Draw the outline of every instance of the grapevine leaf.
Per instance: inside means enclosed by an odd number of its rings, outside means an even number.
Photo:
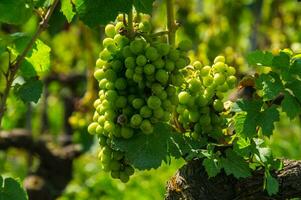
[[[75,15],[75,12],[73,10],[73,6],[71,2],[71,0],[62,0],[61,5],[61,11],[65,16],[68,22],[70,23]]]
[[[151,14],[152,10],[152,5],[154,1],[155,0],[134,0],[134,6],[137,11],[142,13]]]
[[[283,52],[280,52],[278,56],[277,54],[273,59],[272,62],[272,66],[283,70],[286,71],[288,71],[290,64],[290,59],[289,55]]]
[[[51,51],[50,47],[49,47],[40,40],[37,40],[28,58],[27,56],[26,59],[29,63],[31,63],[33,67],[38,74],[42,74],[48,71],[50,66],[50,51]]]
[[[101,0],[97,1],[91,0],[74,0],[74,5],[75,3],[76,10],[81,20],[86,24],[92,27],[94,27],[100,24],[103,25],[115,20],[116,16],[121,12],[129,12],[132,7],[132,1],[117,0],[111,1]]]
[[[161,165],[162,161],[166,161],[171,156],[178,158],[187,154],[196,149],[201,148],[204,144],[200,143],[189,138],[181,134],[174,132],[170,126],[163,123],[159,123],[155,125],[153,134],[147,135],[138,132],[134,139],[129,140],[118,138],[114,138],[112,142],[114,149],[119,150],[125,152],[126,159],[138,169],[142,170],[154,168],[157,168]]]
[[[1,0],[0,3],[0,22],[18,25],[23,24],[31,17],[33,8],[32,9],[32,4],[27,0]]]
[[[281,105],[283,113],[284,111],[290,119],[293,119],[300,114],[301,110],[301,107],[299,103],[296,99],[296,98],[291,95],[291,94],[287,92],[284,94],[284,98]]]
[[[300,103],[301,101],[301,81],[299,80],[295,80],[291,82],[286,85],[286,87],[290,89],[298,100],[299,100]]]
[[[191,154],[202,147],[203,147],[207,144],[206,141],[198,141],[186,136],[182,134],[176,133],[178,132],[174,132],[169,136],[168,141],[168,151],[170,155],[176,158],[179,158],[185,156],[186,158],[190,156],[188,155]]]
[[[267,109],[266,109],[260,113],[260,116],[258,121],[259,123],[259,125],[262,129],[262,133],[267,136],[271,136],[273,132],[274,128],[274,122],[279,121],[279,112],[275,106],[274,106]]]
[[[284,88],[281,80],[278,74],[272,72],[268,74],[261,74],[256,80],[256,86],[257,88],[262,90],[263,92],[263,100],[271,100],[278,96],[281,91],[283,91]]]
[[[269,174],[271,173],[266,173],[266,189],[268,193],[270,196],[278,193],[279,189],[279,184],[276,178],[275,178],[271,175]]]
[[[271,66],[272,64],[273,57],[272,53],[268,52],[260,51],[256,50],[258,51],[254,51],[247,55],[247,62],[251,65],[256,65],[267,66]]]
[[[20,183],[15,180],[11,178],[7,178],[3,180],[3,179],[0,175],[0,200],[10,200],[8,199],[15,200],[28,200],[27,194],[26,194],[25,190],[21,187]],[[3,183],[4,180],[4,185]]]
[[[1,54],[6,50],[7,46],[8,46],[14,42],[15,41],[21,38],[25,37],[25,34],[20,32],[16,32],[18,33],[15,33],[3,36],[0,36],[0,54]]]
[[[247,163],[243,158],[238,155],[231,149],[227,149],[226,152],[226,157],[221,158],[221,164],[225,171],[227,175],[234,174],[232,175],[236,178],[245,178],[251,176],[251,172],[249,167]]]
[[[220,173],[221,169],[221,167],[218,159],[214,158],[205,158],[202,163],[205,168],[206,171],[209,177],[213,177]]]
[[[14,89],[14,91],[17,97],[21,99],[24,103],[31,102],[31,101],[37,103],[41,95],[43,89],[43,85],[41,81],[33,78],[28,80],[23,84],[21,85],[17,84]]]
[[[234,143],[233,148],[233,149],[238,155],[242,156],[246,156],[250,154],[252,150],[252,146],[251,142],[249,138],[239,137],[238,138]]]
[[[290,68],[290,73],[295,74],[301,75],[301,59],[299,58],[300,59],[296,59],[293,63]]]

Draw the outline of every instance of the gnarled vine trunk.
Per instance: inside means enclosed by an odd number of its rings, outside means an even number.
[[[196,160],[188,163],[178,170],[176,174],[168,181],[167,188],[167,192],[165,200],[268,200],[280,199],[282,200],[297,197],[301,197],[301,161],[284,160],[284,168],[280,171],[273,173],[279,182],[279,191],[277,195],[273,196],[269,196],[263,189],[263,179],[264,175],[263,171],[257,171],[253,173],[253,176],[245,179],[236,179],[232,176],[227,176],[226,174],[222,173],[213,178],[209,178],[205,170],[204,169],[200,160]]]

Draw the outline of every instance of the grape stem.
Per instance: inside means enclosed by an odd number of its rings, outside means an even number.
[[[132,37],[134,33],[133,22],[133,10],[131,9],[128,14],[128,25],[127,23],[128,26],[129,36]]]
[[[174,46],[175,44],[175,35],[177,27],[175,22],[174,9],[174,1],[172,0],[166,0],[167,19],[168,36],[168,41],[170,45]]]
[[[9,61],[9,67],[8,71],[6,75],[6,80],[7,80],[4,92],[3,91],[3,95],[0,96],[0,128],[1,130],[1,125],[2,119],[6,110],[6,101],[8,97],[10,90],[16,74],[24,60],[26,56],[29,52],[41,33],[48,27],[48,23],[50,18],[51,17],[53,12],[59,1],[60,0],[55,0],[51,6],[48,9],[45,15],[42,19],[36,31],[27,45],[21,54],[13,61]]]

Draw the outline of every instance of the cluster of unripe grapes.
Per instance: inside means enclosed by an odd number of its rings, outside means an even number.
[[[190,48],[190,43],[184,42],[179,43],[178,48],[171,46],[159,37],[152,37],[150,32],[150,26],[147,22],[143,22],[133,27],[139,27],[134,33],[129,36],[122,22],[118,22],[116,25],[110,24],[105,27],[105,33],[107,37],[103,41],[103,49],[100,53],[96,64],[97,68],[94,75],[99,83],[99,98],[94,102],[95,112],[93,117],[93,121],[88,128],[89,133],[98,135],[101,151],[99,155],[104,170],[111,171],[112,178],[119,178],[122,182],[127,182],[129,178],[134,172],[133,168],[127,163],[122,152],[115,151],[111,147],[112,138],[117,137],[129,139],[138,134],[152,134],[156,123],[169,121],[172,113],[178,103],[178,96],[176,86],[181,86],[184,80],[182,75],[179,71],[188,65],[190,61],[185,52]],[[144,37],[148,33],[151,37]]]
[[[197,139],[210,137],[218,140],[223,134],[223,128],[225,127],[226,123],[222,113],[224,110],[223,98],[225,93],[234,88],[237,80],[234,75],[236,71],[233,67],[227,65],[223,56],[216,57],[212,66],[204,66],[199,62],[197,61],[193,63],[192,68],[188,69],[192,71],[187,77],[186,87],[178,94],[179,103],[176,110],[178,114],[177,120],[183,128],[191,133],[193,137]]]

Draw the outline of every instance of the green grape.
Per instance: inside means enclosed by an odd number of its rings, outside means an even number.
[[[156,48],[157,49],[159,54],[163,56],[164,56],[168,55],[170,50],[170,46],[168,44],[164,43],[161,43],[157,45]]]
[[[120,172],[118,171],[111,171],[111,177],[114,179],[119,179],[120,177]]]
[[[112,57],[111,52],[107,49],[106,48],[104,49],[103,50],[100,54],[99,56],[102,60],[107,61],[111,59]]]
[[[98,125],[98,123],[94,122],[92,122],[88,127],[88,132],[93,135],[96,134],[96,129]]]
[[[115,45],[115,43],[113,39],[111,38],[105,38],[103,41],[103,45],[106,49],[109,45]]]
[[[122,35],[118,34],[117,33],[114,37],[114,41],[120,49],[121,48],[122,48],[129,44],[129,39],[126,37]]]
[[[201,81],[200,81],[196,79],[191,79],[189,82],[189,89],[192,93],[196,93],[201,91],[202,87],[202,85]]]
[[[200,61],[196,61],[192,64],[195,69],[200,70],[204,67],[203,66],[201,62]]]
[[[163,86],[158,83],[154,83],[153,85],[152,83],[151,89],[154,94],[159,95],[162,91],[163,93],[164,88],[162,87]]]
[[[109,121],[105,121],[103,129],[105,130],[103,131],[110,133],[108,132],[113,132],[115,128],[115,124],[113,122]]]
[[[178,58],[180,59],[176,60],[175,65],[178,69],[181,69],[185,67],[186,65],[186,60],[182,58]]]
[[[109,69],[106,71],[105,72],[105,76],[108,81],[115,81],[117,77],[116,73],[113,71],[115,70]]]
[[[126,78],[129,79],[133,79],[134,74],[134,70],[132,69],[127,69],[125,73]]]
[[[123,183],[127,183],[129,180],[129,176],[130,175],[126,174],[126,172],[120,172],[120,179]]]
[[[139,41],[138,39],[133,41],[130,43],[130,49],[132,52],[133,53],[137,55],[143,52],[144,47],[145,43],[144,41],[140,39]]]
[[[133,80],[138,83],[142,81],[143,80],[143,76],[141,74],[137,73],[136,72],[133,76]]]
[[[158,59],[153,62],[153,65],[158,69],[164,68],[165,64],[165,62],[160,58]]]
[[[147,60],[145,56],[143,55],[139,55],[136,59],[136,64],[139,66],[144,66],[147,62]]]
[[[183,104],[187,104],[188,103],[190,98],[191,98],[190,94],[187,92],[183,91],[178,94],[179,102],[179,103]]]
[[[221,100],[217,99],[216,98],[213,102],[213,108],[218,112],[222,112],[224,108],[224,106]]]
[[[114,83],[112,82],[107,82],[105,87],[107,90],[114,89]]]
[[[112,102],[113,102],[117,99],[118,95],[118,93],[114,90],[109,90],[105,92],[105,95],[106,99]]]
[[[136,64],[136,61],[134,57],[127,57],[124,62],[126,68],[135,68]]]
[[[133,175],[135,171],[133,167],[129,166],[126,166],[124,172],[125,170],[125,173],[129,176]]]
[[[140,126],[141,131],[146,134],[149,134],[153,132],[153,127],[150,121],[146,119],[147,120],[143,120]]]
[[[116,107],[121,108],[125,108],[127,104],[127,98],[123,96],[119,96],[116,101],[115,104],[116,102]]]
[[[164,91],[158,95],[159,99],[164,100],[167,98],[167,93]]]
[[[207,105],[208,103],[208,99],[203,95],[199,95],[196,99],[196,101],[200,107],[203,107]]]
[[[95,79],[99,81],[100,80],[104,78],[105,77],[105,73],[103,69],[97,69],[94,73],[94,75]]]
[[[120,33],[120,32],[124,27],[125,29],[124,23],[122,22],[117,22],[115,26],[115,31],[116,33]]]
[[[195,123],[196,122],[200,119],[200,115],[198,111],[191,111],[189,114],[189,119],[190,121]]]
[[[98,139],[99,137],[98,142],[100,146],[104,146],[106,143],[107,138],[104,136],[100,135],[99,134]]]
[[[158,119],[161,119],[164,115],[164,110],[160,107],[159,107],[153,111],[153,116]]]
[[[150,61],[154,61],[158,59],[159,57],[159,55],[156,49],[157,48],[151,47],[147,47],[145,53],[145,54],[148,60],[149,59]]]
[[[170,49],[168,56],[169,59],[173,61],[177,61],[179,59],[180,53],[178,50],[174,49]]]
[[[235,83],[236,85],[237,79],[235,76],[232,75],[226,78],[228,79],[226,80],[229,85],[229,86],[234,87]]]
[[[125,58],[129,57],[133,57],[134,55],[131,50],[130,47],[131,46],[125,46],[122,50],[122,56]]]
[[[214,64],[218,63],[219,62],[225,63],[225,57],[223,56],[217,56],[214,60]]]
[[[139,127],[139,126],[141,123],[143,119],[139,114],[136,114],[131,117],[131,121],[130,122],[133,127]]]
[[[150,64],[148,64],[144,66],[144,72],[146,75],[150,75],[154,74],[155,70],[155,69],[154,65]]]
[[[96,68],[102,68],[106,63],[106,61],[104,61],[99,58],[98,60],[97,58],[96,64]]]
[[[113,38],[114,37],[116,33],[115,28],[115,26],[111,24],[108,24],[105,28],[105,33],[107,37]]]
[[[215,73],[217,74],[214,74],[213,82],[217,85],[222,85],[226,80],[224,75],[220,73]]]
[[[217,90],[221,92],[227,92],[229,89],[229,87],[227,83],[225,81],[224,84],[221,85],[217,87]]]
[[[123,66],[121,61],[119,60],[116,60],[112,61],[112,69],[117,73],[121,71]]]
[[[204,77],[208,76],[211,70],[211,67],[210,66],[207,66],[203,67],[200,71],[200,76]]]
[[[215,63],[212,67],[213,68],[215,72],[222,73],[228,72],[227,71],[227,65],[226,67],[225,63],[221,62],[219,62]]]
[[[169,60],[168,59],[165,63],[165,69],[170,72],[174,70],[175,68],[175,63],[173,61]]]
[[[132,128],[126,127],[122,127],[121,130],[121,136],[126,139],[127,139],[131,138],[134,134],[134,132]]]
[[[137,66],[135,69],[135,73],[142,74],[143,72],[143,67],[141,66]]]
[[[148,118],[152,116],[152,110],[147,106],[143,106],[140,110],[140,115],[144,118]]]
[[[207,76],[203,77],[203,85],[207,87],[211,85],[213,82],[213,77],[211,76]]]
[[[199,124],[203,127],[201,128],[205,128],[205,127],[210,125],[211,121],[211,119],[209,115],[203,114],[205,115],[201,115],[199,119]]]
[[[147,103],[148,107],[154,110],[159,108],[161,105],[161,100],[156,96],[150,96],[147,101]]]
[[[132,102],[132,104],[135,109],[139,109],[145,104],[143,99],[139,98],[135,98]]]
[[[194,132],[199,133],[203,132],[202,131],[202,127],[200,123],[196,123],[194,126]]]
[[[126,89],[127,85],[127,83],[126,79],[122,78],[118,78],[115,83],[115,85],[116,89],[121,90],[122,90]]]
[[[168,72],[162,69],[160,69],[156,72],[155,76],[156,80],[162,83],[162,84],[166,84],[169,78]]]
[[[236,71],[236,69],[235,68],[230,66],[230,67],[227,68],[227,74],[230,75],[235,75]]]
[[[172,104],[170,100],[166,99],[165,99],[162,104],[163,108],[168,111],[171,112],[174,110],[174,106]]]

